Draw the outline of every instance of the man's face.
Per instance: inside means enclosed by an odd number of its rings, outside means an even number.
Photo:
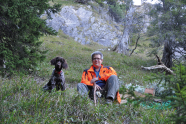
[[[93,58],[92,62],[94,67],[97,68],[99,68],[101,65],[103,61],[101,58],[101,55],[97,54],[98,55],[94,55]]]

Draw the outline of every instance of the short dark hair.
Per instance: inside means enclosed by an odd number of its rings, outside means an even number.
[[[96,55],[100,55],[102,60],[103,60],[103,55],[100,51],[96,51],[92,53],[91,56],[91,57],[93,61],[93,56]]]

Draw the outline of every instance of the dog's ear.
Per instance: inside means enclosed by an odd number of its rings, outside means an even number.
[[[62,68],[67,69],[68,67],[68,65],[65,59],[63,57],[62,60]]]
[[[58,57],[53,58],[50,62],[51,62],[51,65],[55,65],[56,63],[56,58]]]

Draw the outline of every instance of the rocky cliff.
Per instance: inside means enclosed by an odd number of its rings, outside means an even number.
[[[116,45],[121,38],[122,34],[122,29],[120,25],[116,23],[112,17],[110,16],[107,8],[102,9],[104,8],[98,6],[84,5],[80,5],[80,4],[76,6],[63,6],[60,12],[56,14],[51,14],[52,18],[53,19],[47,19],[47,24],[51,27],[56,30],[56,31],[61,30],[66,34],[74,38],[74,40],[81,43],[82,44],[88,44],[92,42],[96,42],[102,45],[110,47]]]

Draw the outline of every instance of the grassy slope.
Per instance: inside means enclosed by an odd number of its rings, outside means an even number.
[[[104,56],[104,65],[112,66],[117,71],[119,79],[126,83],[141,84],[145,85],[144,80],[145,76],[149,76],[151,73],[141,70],[141,65],[146,66],[152,65],[157,61],[148,59],[142,54],[135,54],[130,57],[115,53],[116,52],[109,51],[103,46],[93,43],[89,45],[82,45],[76,42],[71,38],[67,36],[60,31],[57,36],[44,36],[39,40],[43,41],[42,48],[49,50],[46,60],[44,62],[40,63],[40,67],[37,68],[38,72],[34,75],[28,75],[16,76],[11,79],[4,79],[0,78],[0,86],[1,84],[0,93],[0,123],[57,123],[55,124],[62,123],[103,123],[107,122],[112,123],[122,123],[127,121],[131,121],[131,123],[165,123],[165,122],[170,111],[154,110],[155,109],[147,110],[141,107],[137,108],[130,104],[117,106],[117,103],[109,107],[105,105],[100,104],[96,107],[94,107],[93,102],[88,99],[84,99],[78,96],[76,89],[76,85],[81,79],[81,75],[84,69],[88,68],[91,64],[91,60],[90,56],[93,51],[102,49]],[[48,80],[54,67],[50,65],[50,60],[56,56],[60,56],[64,57],[67,61],[69,65],[69,69],[64,70],[67,84],[73,86],[73,88],[68,88],[65,92],[65,96],[60,94],[62,92],[55,92],[50,93],[42,91],[42,87]]]
[[[61,31],[60,31],[57,36],[47,36],[43,37],[39,40],[41,40],[44,42],[43,44],[43,48],[49,50],[48,54],[47,52],[47,57],[45,61],[41,63],[41,65],[39,69],[39,76],[42,77],[49,78],[51,74],[51,71],[54,67],[50,65],[50,60],[56,56],[60,56],[66,59],[68,63],[70,69],[64,70],[66,78],[66,82],[70,84],[75,84],[79,82],[80,82],[83,70],[89,68],[91,65],[91,53],[97,50],[103,51],[104,57],[103,65],[107,66],[111,66],[117,71],[118,75],[118,77],[126,83],[134,83],[134,81],[138,81],[141,84],[145,83],[144,82],[144,76],[149,74],[150,73],[142,70],[141,71],[141,66],[149,66],[149,65],[154,63],[155,61],[142,58],[139,56],[134,54],[134,55],[130,57],[110,51],[109,52],[107,48],[96,43],[92,43],[88,45],[80,45],[82,44],[76,42],[71,38],[67,36]]]
[[[34,76],[28,75],[16,76],[9,80],[7,79],[1,79],[0,83],[1,87],[0,92],[0,106],[1,110],[0,115],[0,123],[66,123],[70,123],[74,122],[79,123],[85,122],[86,123],[105,123],[105,121],[111,123],[122,123],[125,121],[129,120],[134,123],[164,123],[167,118],[167,111],[155,110],[144,110],[144,108],[135,108],[132,104],[124,105],[124,104],[119,106],[115,104],[109,107],[103,104],[98,104],[98,106],[94,108],[93,102],[86,98],[84,99],[78,96],[76,89],[76,85],[81,79],[81,75],[84,69],[90,67],[91,63],[90,56],[93,51],[106,48],[95,43],[85,46],[73,41],[73,39],[65,35],[60,30],[58,36],[47,36],[40,38],[43,42],[42,49],[46,49],[49,50],[46,60],[40,64],[40,68],[38,68],[38,73]],[[112,65],[117,72],[120,79],[127,83],[131,82],[135,84],[143,84],[145,76],[149,75],[149,72],[146,72],[140,69],[141,64],[148,67],[149,61],[141,58],[135,54],[131,57],[126,56],[109,51],[105,50],[106,51],[102,51],[104,55],[104,65]],[[60,56],[64,57],[67,61],[69,65],[69,69],[64,70],[66,78],[66,83],[72,85],[74,88],[68,88],[65,92],[65,96],[60,94],[62,92],[55,92],[50,93],[42,91],[42,87],[48,80],[54,67],[49,64],[50,60],[56,56]]]

